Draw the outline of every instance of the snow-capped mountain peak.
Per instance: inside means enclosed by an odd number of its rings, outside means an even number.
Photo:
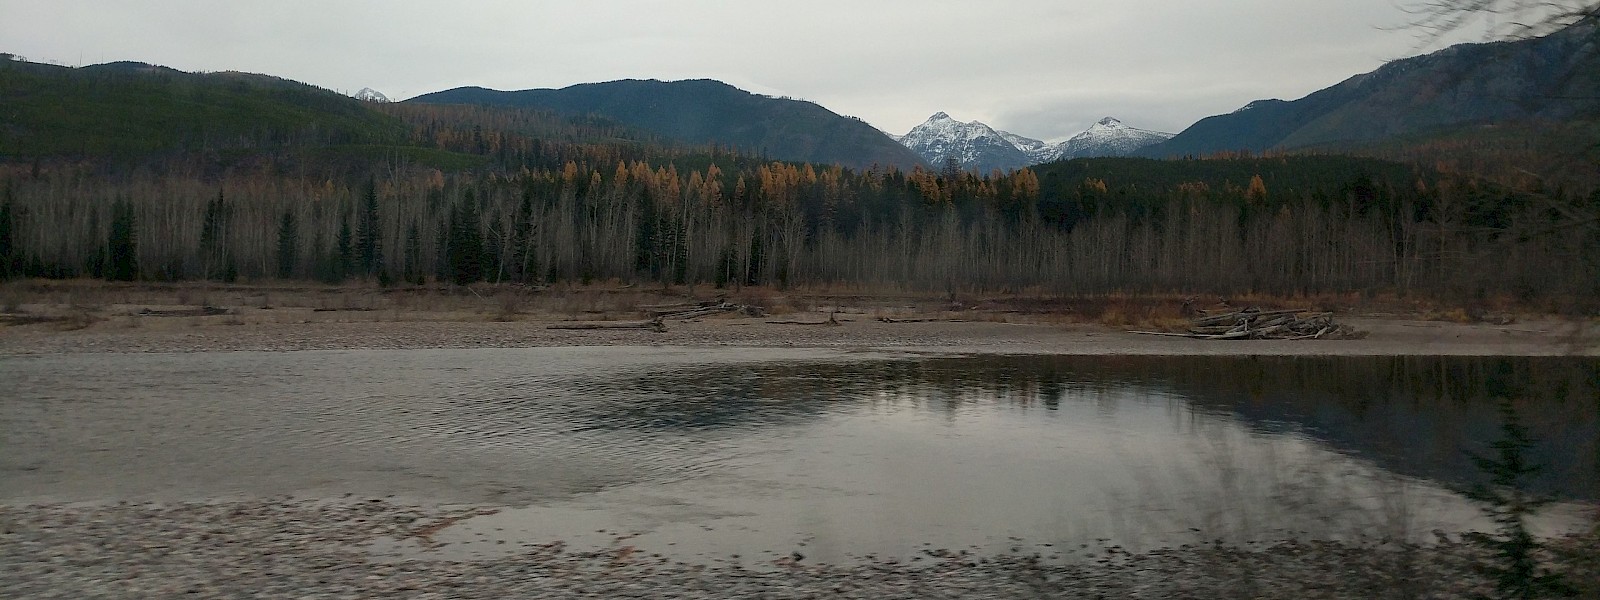
[[[373,102],[381,102],[386,103],[391,100],[385,95],[369,87],[365,87],[351,96],[359,100]]]
[[[1034,164],[1064,159],[1105,156],[1127,156],[1147,146],[1171,138],[1173,134],[1145,130],[1132,127],[1113,117],[1102,118],[1086,130],[1065,141],[1053,144],[1007,132],[996,130],[978,121],[960,122],[941,110],[903,136],[891,136],[938,167],[952,156],[966,169],[984,172],[992,169],[1011,170]]]
[[[1170,139],[1174,134],[1140,129],[1128,126],[1114,117],[1105,117],[1084,131],[1072,137],[1058,146],[1059,151],[1053,160],[1099,156],[1125,156],[1130,155],[1147,146]]]
[[[929,117],[926,121],[898,139],[900,143],[916,152],[931,164],[941,165],[952,157],[965,169],[983,172],[993,169],[1014,169],[1026,163],[1028,156],[1003,134],[978,121],[959,122],[941,110]]]

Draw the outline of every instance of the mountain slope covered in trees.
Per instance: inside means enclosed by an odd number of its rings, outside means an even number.
[[[924,164],[921,158],[863,121],[839,115],[811,102],[756,95],[713,80],[658,81],[654,80],[623,80],[610,82],[574,85],[566,88],[505,91],[468,87],[427,94],[405,101],[411,103],[460,104],[538,108],[576,115],[594,114],[692,145],[714,144],[773,159],[866,168],[874,165],[907,169]]]
[[[325,89],[269,76],[229,72],[195,74],[139,63],[125,62],[74,68],[6,60],[0,66],[0,155],[19,157],[62,155],[95,156],[139,156],[160,152],[339,144],[392,144],[404,141],[407,128],[400,120],[371,110],[360,102]]]
[[[1146,148],[1139,154],[1152,157],[1199,156],[1220,152],[1284,150],[1313,147],[1348,146],[1488,124],[1523,121],[1553,122],[1600,117],[1600,37],[1593,22],[1574,26],[1538,39],[1459,45],[1422,56],[1393,61],[1372,72],[1352,77],[1338,84],[1293,101],[1257,100],[1232,113],[1205,118],[1166,142]]]

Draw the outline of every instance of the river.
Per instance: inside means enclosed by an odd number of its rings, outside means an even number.
[[[239,497],[392,497],[424,504],[483,505],[485,514],[440,531],[426,548],[414,540],[379,540],[370,551],[387,558],[497,556],[558,539],[578,548],[632,547],[693,560],[767,561],[788,556],[837,563],[868,556],[915,560],[941,549],[1067,557],[1087,546],[1118,545],[1133,549],[1221,540],[1242,543],[1291,537],[1427,539],[1433,533],[1485,526],[1477,508],[1452,491],[1482,479],[1469,457],[1500,435],[1496,398],[1509,398],[1538,441],[1529,456],[1546,467],[1531,488],[1558,500],[1539,525],[1551,533],[1571,524],[1600,494],[1600,361],[1592,358],[938,356],[821,350],[641,347],[64,355],[0,359],[0,503],[168,501]]]

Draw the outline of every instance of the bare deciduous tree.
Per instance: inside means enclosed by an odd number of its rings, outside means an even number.
[[[1408,0],[1399,5],[1416,18],[1409,25],[1423,31],[1429,37],[1436,38],[1451,32],[1472,28],[1482,22],[1487,26],[1488,35],[1496,38],[1523,39],[1541,36],[1583,21],[1600,18],[1600,3],[1592,0]]]

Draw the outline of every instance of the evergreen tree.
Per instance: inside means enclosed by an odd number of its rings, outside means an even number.
[[[133,281],[138,279],[139,273],[137,254],[137,218],[132,204],[125,200],[115,202],[112,207],[112,218],[106,248],[109,259],[105,278],[115,281]]]
[[[635,271],[653,278],[660,278],[658,255],[659,238],[658,231],[658,217],[650,193],[647,189],[642,195],[637,205],[638,216],[636,218],[634,237],[635,257]]]
[[[450,269],[451,280],[459,286],[482,280],[484,263],[483,257],[484,247],[476,204],[469,196],[452,211],[449,251]]]
[[[721,252],[714,276],[714,284],[717,289],[722,289],[727,287],[729,283],[736,283],[734,275],[735,267],[735,254],[731,246],[725,246]]]
[[[450,252],[451,235],[454,229],[454,215],[455,211],[452,207],[451,217],[446,219],[437,229],[436,236],[435,279],[440,282],[453,280]]]
[[[512,251],[515,258],[512,266],[512,279],[527,284],[540,275],[535,272],[536,267],[535,226],[534,215],[533,192],[530,187],[524,190],[518,210],[513,232]]]
[[[298,227],[293,210],[285,210],[279,221],[277,244],[277,274],[280,279],[292,279],[295,275],[298,257]]]
[[[207,279],[217,279],[232,280],[236,274],[231,255],[229,241],[231,218],[231,209],[227,203],[223,192],[219,190],[218,195],[207,203],[203,216],[200,240],[200,251],[202,259],[202,278]]]
[[[752,237],[750,244],[749,254],[744,284],[748,286],[756,286],[762,284],[762,263],[764,259],[763,243],[764,233],[758,229]]]
[[[6,192],[6,201],[0,204],[0,280],[8,279],[17,274],[17,265],[18,261],[15,255],[15,250],[13,217],[14,203],[9,185]]]
[[[319,281],[329,284],[337,284],[343,282],[343,275],[341,271],[339,254],[335,251],[330,251],[328,247],[327,236],[319,231],[314,239],[311,255],[313,259],[313,276]]]
[[[381,265],[381,224],[378,211],[378,200],[375,180],[369,180],[366,189],[362,208],[358,224],[357,239],[361,275],[376,275]]]
[[[337,281],[343,281],[351,274],[355,266],[355,249],[349,213],[347,212],[342,216],[337,241],[337,261],[335,266],[334,277]]]

